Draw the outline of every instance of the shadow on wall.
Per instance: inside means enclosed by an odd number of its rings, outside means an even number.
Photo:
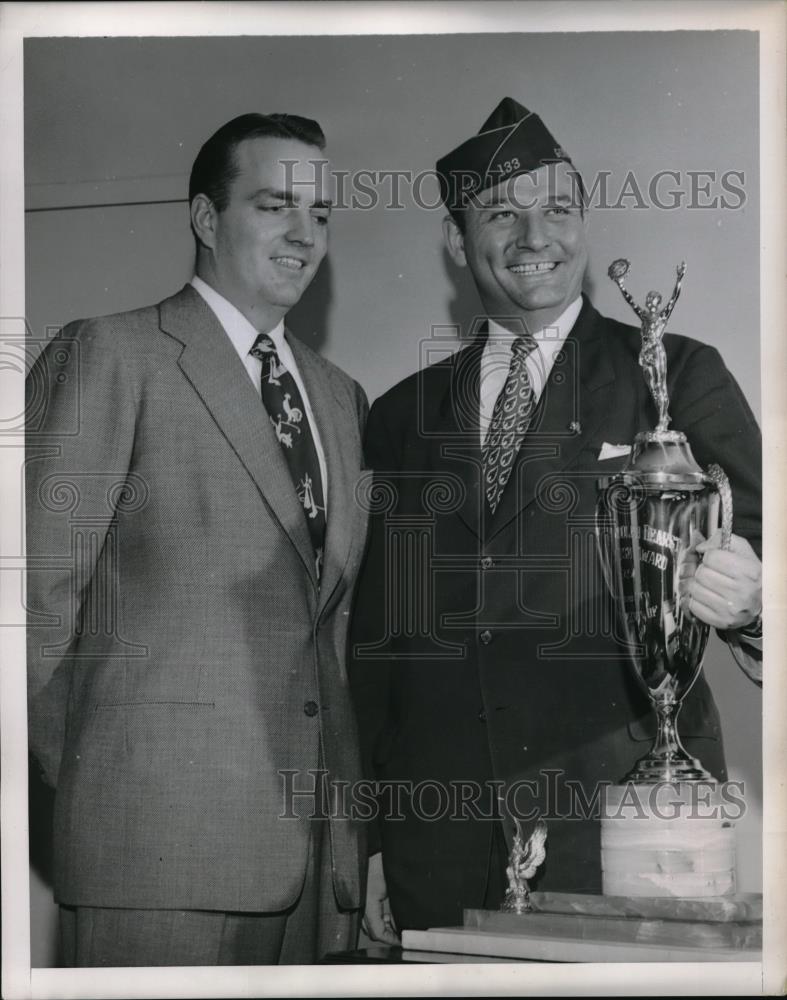
[[[288,313],[286,321],[287,327],[312,349],[319,353],[323,353],[327,340],[327,330],[329,330],[334,298],[333,288],[334,282],[330,257],[326,257],[302,299]]]
[[[53,822],[54,790],[44,783],[40,777],[37,765],[31,757],[29,763],[29,779],[28,800],[30,831],[30,861],[32,867],[44,881],[51,885],[52,881],[52,828]]]
[[[448,306],[450,322],[457,327],[460,342],[468,340],[477,328],[477,319],[482,316],[483,310],[478,294],[469,269],[457,266],[449,253],[447,247],[443,243],[442,252],[443,262],[451,282],[453,294]]]
[[[28,807],[29,813],[29,839],[31,880],[36,882],[35,886],[31,885],[31,897],[34,891],[44,894],[44,905],[38,908],[42,911],[36,920],[36,912],[31,899],[31,915],[33,922],[31,929],[31,964],[35,967],[50,967],[58,964],[56,924],[56,907],[51,897],[52,889],[52,843],[54,790],[40,779],[37,763],[30,757],[29,764]]]

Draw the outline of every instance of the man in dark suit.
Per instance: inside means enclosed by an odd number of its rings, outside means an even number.
[[[376,470],[370,541],[351,633],[352,671],[367,772],[381,782],[377,834],[370,861],[366,925],[373,938],[393,941],[395,929],[461,924],[462,907],[500,906],[512,815],[532,821],[538,813],[560,818],[550,824],[547,858],[534,883],[542,890],[600,892],[599,822],[592,803],[601,783],[617,783],[649,746],[655,724],[647,699],[634,682],[597,563],[594,518],[597,479],[622,468],[635,433],[653,428],[657,414],[638,362],[641,331],[601,316],[580,292],[588,255],[585,213],[571,161],[538,117],[507,97],[476,134],[437,164],[449,216],[445,222],[446,245],[455,263],[470,270],[488,318],[478,336],[457,354],[406,379],[375,401],[366,434],[367,463]],[[745,400],[715,349],[684,337],[666,335],[672,426],[685,432],[701,467],[718,460],[731,478],[735,512],[732,550],[722,551],[715,537],[699,545],[704,561],[682,584],[693,614],[754,647],[760,604],[760,446],[758,429]],[[718,715],[710,690],[701,676],[686,699],[680,716],[683,742],[719,780],[726,777]]]
[[[360,769],[344,659],[350,597],[365,538],[365,516],[353,502],[367,403],[356,382],[293,337],[283,319],[304,293],[326,252],[330,208],[323,134],[317,123],[297,116],[248,114],[226,124],[205,143],[194,163],[190,183],[191,222],[197,245],[195,276],[181,291],[153,307],[69,324],[47,347],[29,376],[27,483],[30,739],[46,780],[55,786],[54,875],[66,964],[85,966],[305,963],[354,944],[363,875],[358,830],[327,806],[331,782],[356,780]]]

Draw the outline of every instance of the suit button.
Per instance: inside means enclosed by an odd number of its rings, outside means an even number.
[[[478,714],[478,718],[482,723],[486,723],[487,717],[486,712],[482,709]]]
[[[305,715],[309,717],[313,717],[317,715],[319,710],[319,706],[316,702],[312,700],[307,700],[304,705],[304,711]]]
[[[481,560],[481,567],[484,569],[490,569],[493,565],[493,560],[491,556],[484,556]]]
[[[479,637],[482,644],[487,645],[492,641],[492,634],[490,630],[486,630],[481,633]]]

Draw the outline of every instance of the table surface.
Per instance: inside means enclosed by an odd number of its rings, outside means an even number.
[[[526,963],[538,960],[502,958],[487,956],[464,955],[446,952],[416,952],[393,946],[376,945],[348,951],[330,953],[323,958],[321,964],[439,964],[473,964],[522,962]]]
[[[682,899],[542,893],[532,893],[533,913],[520,915],[484,910],[465,910],[464,926],[404,932],[403,947],[388,947],[362,937],[359,948],[326,956],[323,961],[332,964],[380,964],[602,961],[759,961],[762,929],[762,894],[744,894],[723,898]]]

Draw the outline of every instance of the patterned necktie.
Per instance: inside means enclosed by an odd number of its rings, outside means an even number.
[[[482,450],[485,494],[491,513],[495,513],[513,468],[514,461],[526,433],[534,410],[535,396],[526,363],[527,356],[536,348],[536,342],[530,334],[515,338],[512,345],[512,356],[508,374],[503,388],[495,402],[492,417]]]
[[[261,362],[261,389],[262,399],[288,464],[298,499],[302,505],[316,556],[316,567],[318,580],[321,573],[326,522],[322,480],[317,451],[300,391],[292,375],[281,362],[272,339],[266,334],[259,334],[249,353]]]

